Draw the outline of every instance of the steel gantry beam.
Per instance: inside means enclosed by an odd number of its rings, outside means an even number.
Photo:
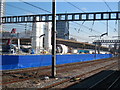
[[[101,20],[120,20],[120,12],[94,12],[92,13],[68,13],[56,14],[56,20],[59,21],[86,21]],[[2,24],[9,23],[23,23],[30,22],[28,23],[35,22],[51,22],[52,20],[52,14],[42,14],[38,15],[32,15],[16,16],[10,16],[2,17]]]
[[[94,42],[99,43],[99,42],[102,43],[120,43],[120,40],[97,40]]]

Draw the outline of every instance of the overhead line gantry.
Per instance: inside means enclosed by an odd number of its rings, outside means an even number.
[[[93,21],[98,20],[120,20],[120,12],[116,11],[117,12],[98,12],[82,13],[66,13],[56,14],[56,20],[59,21],[91,21],[95,20]],[[52,20],[52,14],[41,14],[39,15],[32,15],[16,16],[10,16],[0,17],[2,18],[2,22],[1,22],[2,24],[13,23],[25,23],[40,22],[51,22]]]

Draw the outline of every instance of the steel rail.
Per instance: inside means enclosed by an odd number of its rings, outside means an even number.
[[[96,69],[83,74],[82,74],[69,78],[70,79],[66,79],[60,82],[55,83],[51,85],[49,85],[45,87],[42,87],[48,89],[56,86],[62,84],[66,82],[68,82],[73,78],[77,78],[82,77],[86,75],[92,73],[96,73],[94,72],[105,70],[105,68],[109,69],[110,68],[114,66],[116,63],[112,63],[112,64],[107,65]],[[65,87],[66,89],[69,85]],[[106,67],[110,67],[108,68]],[[73,85],[73,84],[72,83],[72,85]]]
[[[112,88],[117,82],[120,78],[120,75],[108,88],[107,90],[113,89]]]
[[[116,71],[115,71],[111,73],[102,79],[101,80],[90,87],[89,88],[88,90],[93,88],[97,85],[99,84],[112,75],[116,73]]]

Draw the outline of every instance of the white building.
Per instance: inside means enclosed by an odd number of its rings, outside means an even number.
[[[45,33],[44,40],[44,49],[50,52],[51,52],[52,47],[51,42],[52,34],[51,33],[52,27],[52,23],[50,22],[46,22],[44,26],[44,35]]]
[[[39,37],[44,34],[44,22],[35,22],[34,24],[33,22],[32,35],[32,47],[35,51],[35,53],[39,53],[43,48],[43,37]]]
[[[32,39],[32,47],[35,51],[35,53],[38,53],[44,50],[46,50],[50,52],[52,48],[51,43],[51,35],[52,23],[50,22],[35,22],[37,23],[33,23]]]
[[[46,50],[50,52],[52,48],[51,41],[51,37],[52,37],[51,33],[52,27],[52,23],[50,22],[35,22],[37,23],[33,23],[33,27],[32,38],[32,47],[35,51],[35,53],[38,53],[43,50]],[[69,22],[64,21],[61,21],[56,23],[57,24],[56,27],[57,34],[57,38],[68,39],[69,39]]]

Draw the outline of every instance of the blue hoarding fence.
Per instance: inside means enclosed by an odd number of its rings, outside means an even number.
[[[37,67],[48,66],[52,64],[52,56],[50,55],[0,55],[0,62],[3,62],[1,63],[0,64],[0,68],[1,66],[0,70],[8,70],[17,69],[26,68]],[[108,58],[112,57],[112,54],[95,54],[97,55],[93,54],[77,54],[73,55],[57,55],[57,59],[56,63],[59,64],[73,63],[78,62],[82,62],[86,61],[99,59]]]

